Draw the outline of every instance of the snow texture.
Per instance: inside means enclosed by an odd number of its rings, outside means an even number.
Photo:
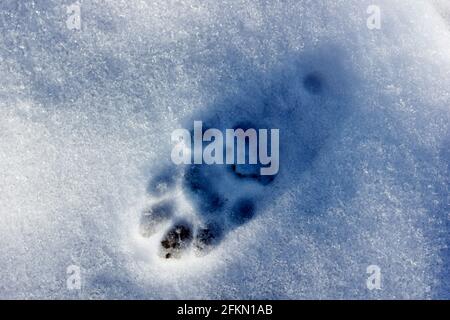
[[[69,1],[0,0],[0,298],[77,298],[274,299],[346,298],[355,299],[450,299],[450,180],[450,6],[447,1],[395,0],[362,1],[272,0],[160,0],[81,1],[81,30],[67,27]],[[170,134],[174,129],[191,127],[195,119],[220,129],[246,122],[260,128],[280,128],[280,171],[274,180],[263,183],[237,177],[223,167],[200,168],[202,183],[225,203],[231,224],[220,220],[221,238],[209,253],[198,256],[191,249],[179,259],[163,259],[158,253],[160,242],[175,218],[162,219],[156,235],[144,238],[139,231],[143,210],[164,198],[175,206],[175,215],[187,213],[190,224],[202,225],[209,212],[216,213],[212,198],[190,192],[191,176],[170,165]],[[68,290],[66,270],[71,264],[81,267],[81,290]],[[381,290],[367,290],[368,265],[379,265],[382,275]],[[382,28],[371,30],[366,25],[368,5],[380,6]],[[162,193],[155,183],[160,178],[167,187]]]

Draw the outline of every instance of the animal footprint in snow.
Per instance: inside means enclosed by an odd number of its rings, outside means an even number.
[[[261,159],[261,154],[271,155],[275,148],[279,148],[279,160],[290,161],[294,159],[295,165],[290,164],[288,177],[297,177],[304,171],[310,168],[329,138],[338,130],[348,114],[347,96],[335,78],[317,70],[305,70],[311,67],[306,64],[302,67],[294,67],[290,65],[283,75],[286,80],[281,83],[276,82],[268,86],[267,93],[256,95],[244,95],[231,99],[234,104],[224,106],[220,104],[210,110],[208,126],[200,129],[200,136],[204,144],[209,145],[219,139],[212,132],[226,132],[228,128],[239,129],[246,133],[250,129],[255,129],[257,136],[255,141],[260,141],[262,129],[267,129],[266,145],[251,145],[251,137],[244,137],[244,149],[240,149],[235,145],[237,151],[234,157],[245,156],[245,161],[221,164],[198,164],[184,163],[170,164],[158,175],[152,178],[147,189],[151,198],[157,201],[153,206],[143,211],[140,221],[140,231],[142,236],[149,237],[159,233],[163,228],[167,228],[159,242],[160,256],[164,258],[179,258],[189,252],[194,252],[198,255],[204,255],[213,249],[233,230],[251,221],[268,205],[269,195],[277,193],[273,183],[283,168],[280,163],[265,163]],[[211,157],[221,153],[225,159],[230,147],[224,133],[221,147],[209,148]],[[191,148],[194,139],[193,156],[189,153],[189,160],[195,159],[196,121],[193,128],[183,139]],[[329,56],[329,61],[321,62],[318,67],[345,72],[333,58]],[[279,140],[274,143],[271,128],[276,128]],[[206,140],[204,135],[208,128],[218,128],[210,133]],[[262,174],[263,169],[275,169],[273,174]],[[258,158],[257,163],[248,160],[253,156]],[[280,80],[279,71],[275,78]],[[254,121],[263,122],[256,125]]]

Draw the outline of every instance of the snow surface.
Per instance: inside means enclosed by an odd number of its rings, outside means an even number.
[[[66,25],[68,1],[35,1],[1,0],[0,13],[0,298],[344,298],[369,299],[450,298],[449,208],[450,132],[450,4],[446,1],[394,0],[296,1],[285,0],[181,1],[81,1],[82,30],[69,30]],[[170,158],[170,134],[174,129],[192,124],[192,119],[214,118],[224,125],[242,115],[281,131],[280,175],[264,190],[260,213],[248,223],[228,232],[221,244],[207,256],[165,261],[154,254],[159,238],[142,239],[136,231],[140,211],[150,199],[146,192],[148,182]],[[370,291],[366,286],[366,267],[373,264],[381,267],[383,289]],[[68,290],[66,269],[70,264],[82,267],[82,290]],[[369,30],[366,25],[368,5],[381,6],[381,30]],[[316,92],[314,82],[305,85],[304,76],[317,75],[322,86]],[[223,192],[234,193],[233,186]]]

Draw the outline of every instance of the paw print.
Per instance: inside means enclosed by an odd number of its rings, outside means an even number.
[[[151,207],[143,210],[140,220],[140,232],[143,237],[153,237],[165,230],[159,242],[158,254],[165,259],[180,258],[191,253],[200,256],[205,255],[218,246],[231,231],[250,222],[268,205],[267,196],[278,191],[274,184],[279,175],[261,175],[261,164],[248,164],[248,154],[251,148],[246,148],[246,164],[218,165],[197,164],[181,166],[169,165],[150,181],[147,190],[154,203]],[[282,78],[277,71],[275,79],[286,78],[281,84],[277,82],[263,88],[269,88],[266,94],[248,97],[246,94],[232,99],[233,103],[224,105],[220,103],[209,111],[209,123],[203,129],[216,128],[224,132],[226,128],[257,129],[277,128],[286,135],[286,140],[280,139],[280,157],[287,161],[295,161],[284,174],[284,178],[297,179],[311,166],[327,141],[338,130],[348,114],[347,96],[335,79],[319,71],[311,70],[310,66],[305,64],[306,73],[289,66]],[[264,122],[255,125],[254,121]],[[236,123],[238,118],[243,120]]]
[[[232,230],[252,220],[257,213],[257,200],[264,192],[266,187],[274,180],[276,176],[260,176],[260,165],[186,165],[182,171],[169,167],[159,175],[152,178],[147,189],[151,197],[158,199],[152,206],[143,210],[139,224],[140,234],[144,237],[152,237],[165,226],[169,226],[160,241],[159,255],[165,259],[179,258],[188,252],[193,252],[198,256],[206,254],[219,244],[225,235]]]

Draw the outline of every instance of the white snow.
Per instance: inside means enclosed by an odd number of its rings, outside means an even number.
[[[66,1],[29,1],[1,0],[0,13],[0,298],[374,298],[449,298],[449,272],[450,68],[450,8],[446,1],[399,0],[271,1],[236,0],[212,1],[81,1],[82,31],[66,29]],[[269,129],[280,127],[280,175],[264,196],[263,209],[254,220],[228,233],[220,246],[206,256],[167,261],[155,254],[159,238],[142,239],[136,231],[141,208],[151,201],[146,194],[147,181],[170,159],[170,133],[190,122],[195,114],[208,118],[217,115],[225,125],[243,114],[268,124]],[[324,78],[324,92],[317,96],[307,93],[302,85],[303,76],[316,71]],[[366,289],[366,267],[375,263],[382,271],[382,291]],[[81,266],[82,289],[73,291],[66,289],[66,268],[70,265]],[[381,30],[368,30],[366,8],[373,3],[381,8]],[[312,161],[304,161],[304,148],[316,143],[322,147]],[[264,101],[269,101],[268,109],[261,110]]]

